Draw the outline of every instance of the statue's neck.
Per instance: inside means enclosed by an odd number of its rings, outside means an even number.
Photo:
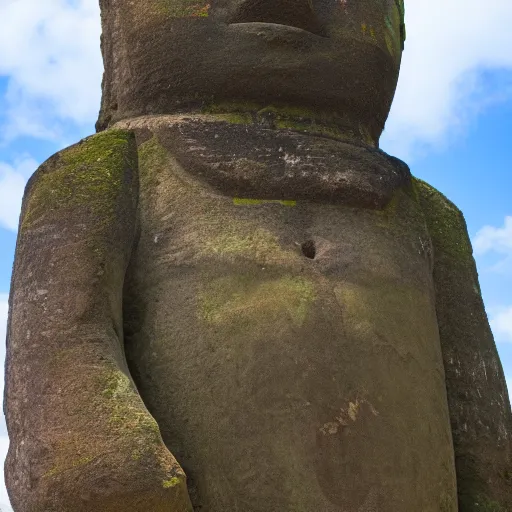
[[[234,124],[258,125],[278,130],[289,130],[327,137],[348,142],[359,142],[374,147],[378,147],[378,141],[373,138],[369,129],[362,123],[333,112],[318,111],[298,106],[271,104],[266,105],[248,102],[231,101],[213,104],[203,109],[202,113],[209,114]]]

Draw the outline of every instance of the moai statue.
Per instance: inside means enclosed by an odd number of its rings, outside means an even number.
[[[393,0],[192,0],[102,0],[104,76],[99,132],[47,160],[28,182],[23,206],[12,286],[7,365],[6,412],[11,443],[5,471],[15,512],[442,512],[511,511],[511,412],[503,373],[485,313],[467,231],[461,212],[438,191],[411,176],[407,165],[377,149],[394,93],[404,39],[403,4]]]

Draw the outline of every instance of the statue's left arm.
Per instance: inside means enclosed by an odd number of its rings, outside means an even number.
[[[453,204],[435,189],[418,180],[415,185],[423,208],[433,246],[434,260],[433,270],[436,298],[436,309],[445,370],[448,401],[454,444],[460,512],[473,512],[482,511],[505,512],[512,511],[512,475],[511,454],[512,418],[505,378],[483,303],[470,241],[463,215]]]

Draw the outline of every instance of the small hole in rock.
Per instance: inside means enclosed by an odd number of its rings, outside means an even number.
[[[304,242],[301,247],[303,255],[308,258],[310,259],[314,259],[316,255],[316,248],[315,243],[313,240],[309,240],[305,242]]]

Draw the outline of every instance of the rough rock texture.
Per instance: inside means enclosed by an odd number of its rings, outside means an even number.
[[[406,165],[363,143],[353,144],[296,130],[274,129],[221,115],[153,116],[126,121],[51,158],[31,179],[24,202],[14,276],[8,350],[7,417],[12,443],[6,467],[8,486],[16,511],[166,510],[243,511],[473,512],[510,510],[510,411],[503,375],[481,301],[471,250],[460,212],[439,193],[411,178]]]
[[[14,510],[18,512],[109,512],[149,510],[159,512],[191,510],[183,472],[163,443],[158,426],[145,407],[134,386],[126,365],[123,348],[122,287],[134,236],[138,190],[137,155],[133,136],[128,132],[110,131],[85,140],[57,154],[40,167],[28,184],[23,205],[11,294],[11,315],[8,328],[6,397],[8,430],[11,442],[6,463],[6,481]]]
[[[436,309],[442,345],[458,479],[459,506],[462,512],[503,512],[512,510],[512,458],[511,445],[512,425],[510,407],[503,371],[485,312],[470,242],[463,216],[460,210],[435,189],[418,180],[416,185],[434,247],[434,275],[436,295]]]
[[[311,137],[309,127],[306,132],[300,124],[289,129],[271,129],[259,123],[244,124],[244,117],[232,113],[213,115],[150,116],[118,123],[120,127],[137,131],[140,140],[157,135],[159,141],[191,176],[203,181],[222,195],[247,199],[292,200],[304,199],[372,208],[382,208],[388,204],[396,190],[410,182],[410,171],[404,163],[367,144],[341,141],[331,134],[321,137]]]
[[[383,128],[395,90],[401,56],[402,8],[397,0],[336,2],[329,0],[218,0],[210,2],[191,0],[150,0],[135,2],[120,0],[102,0],[104,75],[102,109],[98,125],[99,130],[118,120],[146,114],[162,114],[196,110],[234,100],[249,112],[271,104],[294,106],[328,116],[335,125],[377,141]]]
[[[442,359],[436,317],[430,239],[407,167],[370,147],[348,145],[290,131],[275,132],[255,126],[242,127],[255,150],[249,152],[244,137],[223,137],[232,127],[224,121],[162,117],[123,123],[135,129],[139,143],[141,233],[127,276],[124,301],[126,351],[129,365],[143,399],[161,427],[166,445],[185,468],[194,509],[212,512],[243,510],[249,512],[288,511],[395,511],[456,512],[457,506],[455,469]],[[244,154],[244,185],[234,193],[226,175],[237,174],[237,155]],[[302,186],[282,194],[272,187],[288,174],[302,178]],[[381,198],[371,206],[368,197]]]
[[[7,351],[6,416],[11,443],[6,464],[7,487],[16,512],[504,512],[512,511],[510,444],[512,422],[504,378],[484,310],[462,214],[438,192],[411,178],[408,166],[378,150],[378,141],[393,97],[405,34],[402,0],[213,0],[208,4],[193,0],[101,1],[105,71],[99,130],[109,129],[53,156],[31,178],[24,199],[13,277]]]

